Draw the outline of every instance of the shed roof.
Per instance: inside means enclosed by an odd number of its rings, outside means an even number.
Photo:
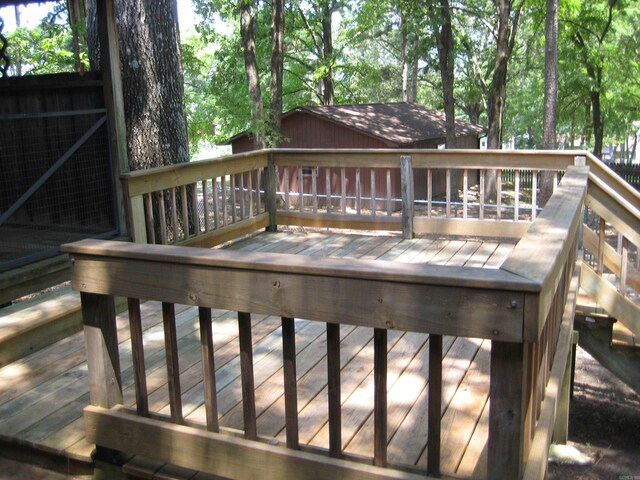
[[[319,106],[304,106],[293,109],[284,114],[283,118],[300,113],[308,113],[382,139],[400,146],[413,144],[422,141],[445,137],[445,113],[416,104],[404,102],[395,103],[380,103],[345,105]],[[472,124],[461,119],[456,119],[456,136],[480,135],[485,131],[481,126]],[[244,132],[231,138],[231,142],[247,134]]]

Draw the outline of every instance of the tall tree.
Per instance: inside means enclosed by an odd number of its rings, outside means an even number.
[[[283,92],[284,41],[285,23],[285,9],[284,0],[272,0],[272,12],[271,35],[272,39],[271,58],[271,69],[270,92],[271,105],[270,114],[270,131],[271,141],[269,142],[272,146],[276,146],[280,141],[281,122],[282,118]]]
[[[183,98],[184,87],[176,4],[175,0],[129,0],[114,2],[116,21],[120,50],[129,165],[132,170],[189,162],[189,150]],[[92,68],[99,66],[100,56],[95,13],[96,0],[87,0],[87,37]]]
[[[436,36],[444,105],[446,126],[446,147],[450,149],[456,148],[455,117],[454,86],[454,67],[455,57],[451,14],[449,0],[439,0],[439,12],[440,26],[435,28],[435,36]]]
[[[556,149],[557,100],[558,86],[558,76],[557,72],[558,56],[558,0],[546,0],[545,35],[545,78],[543,124],[543,149],[552,150]],[[540,190],[540,201],[542,206],[544,206],[552,194],[553,188],[553,176],[551,172],[545,171],[542,176]]]

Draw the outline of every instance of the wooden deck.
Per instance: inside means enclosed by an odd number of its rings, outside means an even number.
[[[86,361],[83,336],[79,333],[0,369],[0,434],[8,441],[44,446],[73,458],[88,459],[93,447],[85,441],[82,410],[89,402]],[[495,241],[435,237],[403,240],[398,236],[324,233],[299,230],[269,234],[263,233],[226,246],[234,250],[276,252],[317,257],[377,259],[387,261],[498,268],[512,249],[512,244]],[[477,478],[485,477],[488,418],[490,342],[475,339],[443,337],[442,436],[441,469],[446,474]],[[390,464],[426,466],[428,349],[428,335],[388,331],[388,458]],[[373,329],[343,325],[341,329],[342,409],[342,442],[346,454],[370,457],[373,453]],[[295,319],[300,443],[328,448],[326,346],[325,323]],[[258,435],[285,442],[285,428],[280,318],[253,315],[253,349]],[[243,426],[238,330],[236,312],[213,310],[213,329],[220,426],[239,430]],[[176,313],[183,410],[187,421],[204,424],[205,418],[197,307],[176,306]],[[141,307],[150,411],[169,415],[169,405],[162,322],[159,302],[146,302]],[[125,405],[135,406],[134,376],[127,313],[118,316],[118,334]]]

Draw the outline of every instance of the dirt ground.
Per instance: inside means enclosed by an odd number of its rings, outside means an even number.
[[[578,347],[574,388],[574,395],[570,407],[569,444],[592,459],[592,464],[586,466],[568,465],[550,465],[548,478],[552,480],[589,479],[640,480],[640,396],[603,367],[586,352]]]

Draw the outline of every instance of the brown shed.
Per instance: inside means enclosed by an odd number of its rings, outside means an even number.
[[[437,148],[445,143],[445,116],[443,112],[412,103],[399,102],[350,105],[318,106],[304,106],[293,109],[283,114],[281,148],[414,148],[419,149]],[[479,138],[484,132],[483,128],[460,119],[456,119],[456,130],[459,148],[475,149],[479,148]],[[230,138],[233,153],[240,153],[254,150],[254,142],[247,131]],[[444,194],[444,172],[435,172],[433,178],[434,195]],[[348,195],[355,195],[355,171],[347,173]],[[398,196],[400,192],[399,178],[395,174],[392,180],[393,190],[392,195]],[[290,183],[290,191],[297,191],[297,175],[289,175]],[[324,177],[320,175],[318,189],[324,189]],[[369,195],[368,188],[365,182],[361,195]],[[419,190],[415,192],[417,198],[423,197],[426,193]],[[362,169],[361,174],[364,178],[368,178],[368,169]],[[418,177],[415,185],[426,185],[426,179],[421,183]],[[419,176],[425,172],[415,172]]]

